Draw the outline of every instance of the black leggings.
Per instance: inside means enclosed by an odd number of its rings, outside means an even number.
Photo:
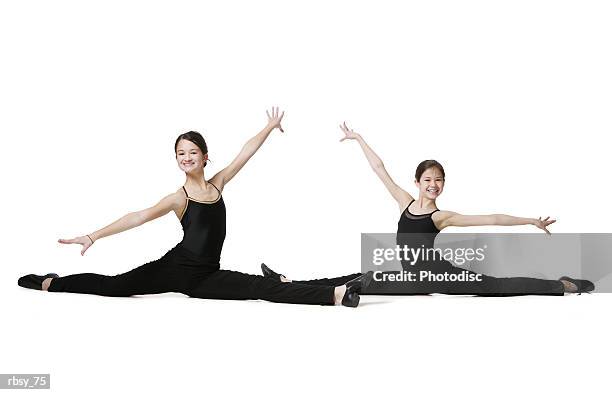
[[[316,285],[312,284],[284,283],[261,276],[220,269],[218,263],[204,264],[178,244],[160,259],[153,261],[122,274],[111,276],[89,273],[75,274],[53,279],[48,291],[93,294],[105,296],[126,296],[178,292],[196,298],[245,300],[250,299],[261,299],[274,302],[303,304],[334,305],[334,287],[326,284]]]
[[[564,287],[562,281],[523,277],[511,277],[503,278],[481,275],[481,281],[462,282],[458,281],[372,281],[368,287],[360,293],[364,295],[420,295],[436,293],[487,296],[551,295],[564,296]],[[436,274],[448,273],[453,274],[470,273],[475,274],[477,273],[460,268],[447,261],[423,263],[412,266],[406,266],[406,271],[416,273],[418,279],[420,271],[429,271]],[[328,278],[306,281],[293,281],[293,283],[309,285],[329,285],[338,286],[362,274],[357,273],[351,275],[334,278]],[[387,274],[398,274],[401,272],[383,272]]]

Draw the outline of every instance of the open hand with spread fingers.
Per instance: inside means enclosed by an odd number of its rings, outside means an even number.
[[[533,225],[540,229],[544,230],[546,233],[550,235],[550,233],[546,227],[556,222],[556,220],[552,220],[549,216],[542,220],[541,216],[537,219],[534,219],[534,221]]]
[[[266,110],[266,113],[268,117],[268,127],[273,128],[271,129],[278,128],[281,132],[285,132],[284,131],[281,125],[281,122],[284,115],[284,111],[279,115],[279,108],[277,107],[272,107],[271,111]]]
[[[86,250],[92,245],[93,245],[93,240],[89,237],[91,236],[85,235],[87,236],[82,236],[70,239],[59,239],[58,242],[62,244],[79,244],[83,246],[81,251],[81,255],[83,256]]]

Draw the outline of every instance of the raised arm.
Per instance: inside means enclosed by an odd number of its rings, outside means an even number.
[[[380,158],[369,146],[362,137],[361,135],[348,128],[345,122],[339,126],[346,135],[339,141],[350,140],[354,140],[358,141],[371,167],[393,197],[399,205],[400,211],[404,209],[414,199],[411,195],[396,184],[387,172],[383,162]]]
[[[78,237],[71,239],[59,239],[58,242],[64,244],[82,244],[81,256],[98,239],[125,231],[141,225],[166,214],[172,210],[178,210],[184,199],[180,193],[176,192],[165,197],[153,206],[143,210],[129,213],[108,225],[87,235]]]
[[[216,186],[221,189],[238,173],[247,162],[257,151],[265,141],[271,132],[276,128],[280,129],[281,132],[284,132],[281,126],[281,122],[284,115],[284,111],[279,115],[279,111],[278,107],[273,107],[270,111],[266,111],[268,118],[268,123],[259,133],[247,141],[240,152],[230,164],[213,176],[210,180]]]
[[[542,220],[542,218],[528,218],[518,217],[502,214],[480,215],[463,215],[449,211],[440,211],[435,218],[432,218],[440,230],[450,226],[459,226],[463,227],[470,226],[480,226],[493,225],[504,226],[527,225],[533,225],[549,234],[547,227],[557,220],[551,220],[549,216]]]

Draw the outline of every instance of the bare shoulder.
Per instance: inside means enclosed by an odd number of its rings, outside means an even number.
[[[182,214],[186,207],[187,201],[185,193],[182,186],[174,192],[166,196],[164,199],[168,201],[171,206],[172,210],[179,219],[181,218]]]
[[[166,214],[171,211],[178,212],[181,206],[180,205],[179,195],[178,191],[169,194],[165,196],[154,205],[147,208],[138,212],[140,217],[144,223],[155,219]]]
[[[456,215],[458,215],[458,213],[452,211],[446,210],[440,210],[432,214],[432,219],[436,218],[434,219],[444,220]]]
[[[181,186],[171,195],[175,195],[180,198],[185,198],[185,191],[183,186]]]
[[[440,210],[438,211],[433,213],[431,217],[431,218],[435,225],[439,230],[441,230],[448,226],[448,220],[454,216],[459,214],[458,213],[446,210]]]
[[[175,209],[179,208],[183,206],[185,202],[186,196],[182,186],[179,188],[174,192],[168,195],[164,198],[171,202],[174,209]]]

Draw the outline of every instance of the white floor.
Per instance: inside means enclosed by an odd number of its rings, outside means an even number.
[[[364,296],[358,309],[277,304],[260,301],[221,301],[190,299],[178,294],[122,298],[106,298],[86,295],[52,294],[21,289],[16,286],[3,290],[3,316],[0,373],[51,373],[51,393],[63,394],[154,393],[200,394],[205,393],[356,393],[402,393],[420,391],[427,393],[511,394],[518,393],[608,393],[610,342],[609,306],[612,299],[610,294],[573,295],[564,297],[481,298],[443,295],[407,297]]]

